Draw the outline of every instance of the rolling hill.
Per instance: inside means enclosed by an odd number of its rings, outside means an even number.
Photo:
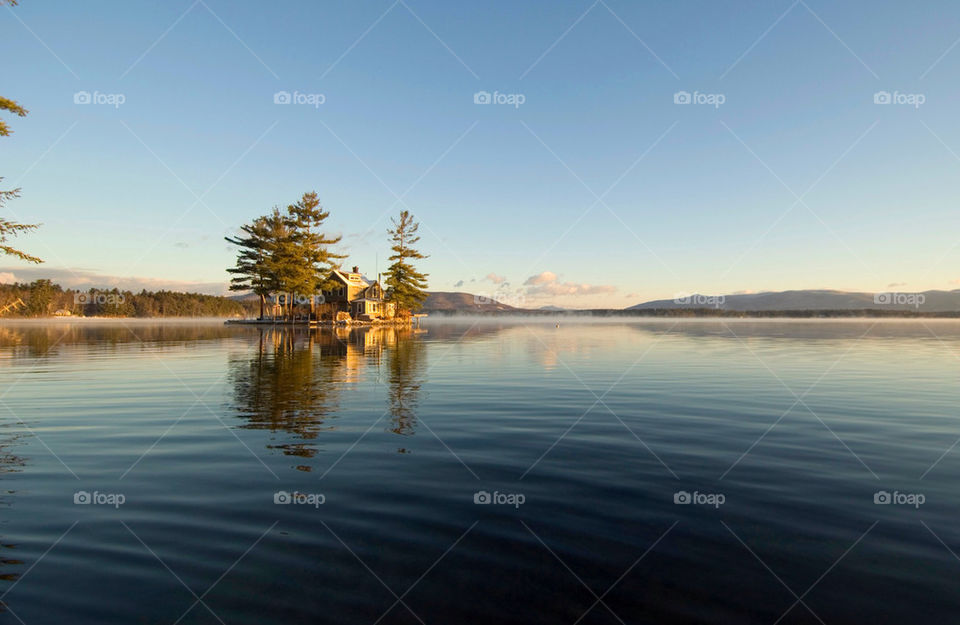
[[[898,294],[835,291],[831,290],[800,290],[717,296],[692,295],[676,300],[654,300],[631,306],[627,310],[676,309],[692,309],[715,308],[722,310],[745,311],[853,310],[891,310],[933,312],[960,311],[960,289],[951,291],[933,290],[920,293]]]
[[[513,312],[522,310],[499,302],[492,299],[463,292],[430,292],[428,297],[423,306],[422,312],[428,313],[432,312],[439,313],[466,313],[475,312],[480,313]]]

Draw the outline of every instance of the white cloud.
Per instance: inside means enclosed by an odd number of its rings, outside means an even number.
[[[585,283],[559,282],[556,274],[548,271],[527,278],[524,284],[528,286],[526,294],[532,297],[559,296],[576,296],[610,294],[616,292],[617,287],[608,285],[593,285]]]
[[[537,285],[550,283],[557,281],[557,275],[549,271],[544,271],[544,272],[530,277],[523,283],[526,285]]]
[[[500,276],[492,272],[485,276],[485,279],[490,281],[496,284],[503,284],[508,279],[504,276]]]
[[[0,284],[10,284],[14,283],[18,281],[15,275],[11,272],[0,272]]]

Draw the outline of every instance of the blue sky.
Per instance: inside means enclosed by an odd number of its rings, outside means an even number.
[[[960,6],[953,2],[763,2],[487,1],[230,2],[219,0],[87,3],[23,0],[17,8],[0,7],[1,93],[31,110],[28,118],[6,118],[15,134],[0,140],[2,187],[21,186],[23,197],[7,205],[9,215],[45,225],[19,243],[48,262],[35,268],[9,260],[0,261],[0,277],[26,279],[48,274],[65,284],[120,282],[126,286],[169,286],[222,292],[233,253],[221,238],[255,216],[315,189],[331,213],[330,229],[343,234],[348,261],[370,274],[386,266],[388,218],[406,207],[421,220],[431,289],[485,293],[524,305],[623,306],[685,292],[720,293],[801,288],[907,291],[960,288],[960,123]],[[273,95],[284,90],[302,103],[276,104]],[[500,101],[477,105],[474,94],[485,90]],[[877,92],[890,92],[891,104],[875,103]],[[74,103],[77,92],[88,92],[93,103]]]

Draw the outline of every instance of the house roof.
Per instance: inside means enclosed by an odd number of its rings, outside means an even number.
[[[361,274],[355,274],[360,276],[358,280],[351,280],[349,277],[350,274],[338,270],[334,270],[333,273],[346,284],[349,284],[364,287],[364,288],[370,286],[370,280]]]

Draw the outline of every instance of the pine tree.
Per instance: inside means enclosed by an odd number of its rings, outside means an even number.
[[[26,315],[36,317],[45,316],[50,313],[51,304],[55,291],[54,286],[49,279],[40,279],[33,282],[29,285],[30,293],[26,308]]]
[[[347,256],[331,251],[330,247],[341,241],[342,236],[328,236],[322,230],[324,222],[329,216],[329,211],[325,211],[321,205],[316,192],[308,192],[296,203],[288,207],[288,213],[294,229],[294,241],[300,260],[294,290],[297,294],[312,296],[323,289],[332,287],[328,282],[331,271],[339,266],[339,261]]]
[[[230,291],[251,291],[260,298],[260,318],[264,318],[264,307],[266,298],[275,289],[275,283],[267,267],[267,258],[270,253],[270,232],[266,217],[258,217],[249,224],[242,225],[241,229],[245,236],[225,237],[226,241],[239,247],[236,265],[226,270],[232,275],[230,287]]]
[[[316,192],[307,192],[284,212],[276,207],[268,214],[241,228],[245,236],[227,237],[227,241],[239,247],[236,266],[227,270],[232,276],[230,289],[234,291],[252,291],[260,297],[262,318],[265,298],[272,293],[284,294],[284,314],[290,314],[295,304],[302,303],[301,298],[310,296],[312,312],[312,296],[324,288],[331,272],[345,256],[332,251],[329,247],[340,242],[341,236],[329,236],[321,230],[330,213],[321,207]]]
[[[0,253],[11,255],[26,261],[34,263],[42,263],[43,260],[5,244],[10,237],[14,237],[21,233],[27,232],[37,228],[39,224],[24,224],[8,220],[4,218],[0,217]],[[0,208],[1,210],[7,200],[19,197],[19,189],[15,189],[10,191],[0,191]]]
[[[399,221],[392,219],[393,228],[387,231],[393,244],[391,248],[393,253],[389,258],[392,262],[386,273],[387,299],[395,303],[398,315],[403,316],[419,309],[427,297],[425,290],[427,275],[417,271],[410,261],[427,257],[412,247],[421,239],[417,234],[419,225],[407,210],[401,212]]]
[[[24,224],[0,218],[0,253],[11,255],[26,261],[34,263],[43,263],[42,259],[28,254],[5,244],[10,237],[14,237],[21,233],[36,229],[39,224]],[[25,116],[28,111],[14,101],[0,96],[0,111],[7,111],[21,117]],[[19,197],[19,188],[7,191],[0,191],[0,209],[2,209],[6,201]],[[0,119],[0,136],[8,136],[11,132],[6,123]],[[14,5],[17,3],[10,0],[9,4]]]
[[[303,279],[302,261],[296,239],[296,231],[295,222],[285,213],[281,212],[276,206],[271,213],[264,219],[268,230],[268,251],[265,262],[267,273],[270,277],[273,292],[284,294],[284,314],[289,315],[292,309],[291,295],[295,294]]]
[[[7,98],[0,96],[0,110],[8,111],[20,117],[24,117],[29,112],[16,102]],[[0,120],[0,136],[9,136],[11,133],[10,129],[4,121]]]

